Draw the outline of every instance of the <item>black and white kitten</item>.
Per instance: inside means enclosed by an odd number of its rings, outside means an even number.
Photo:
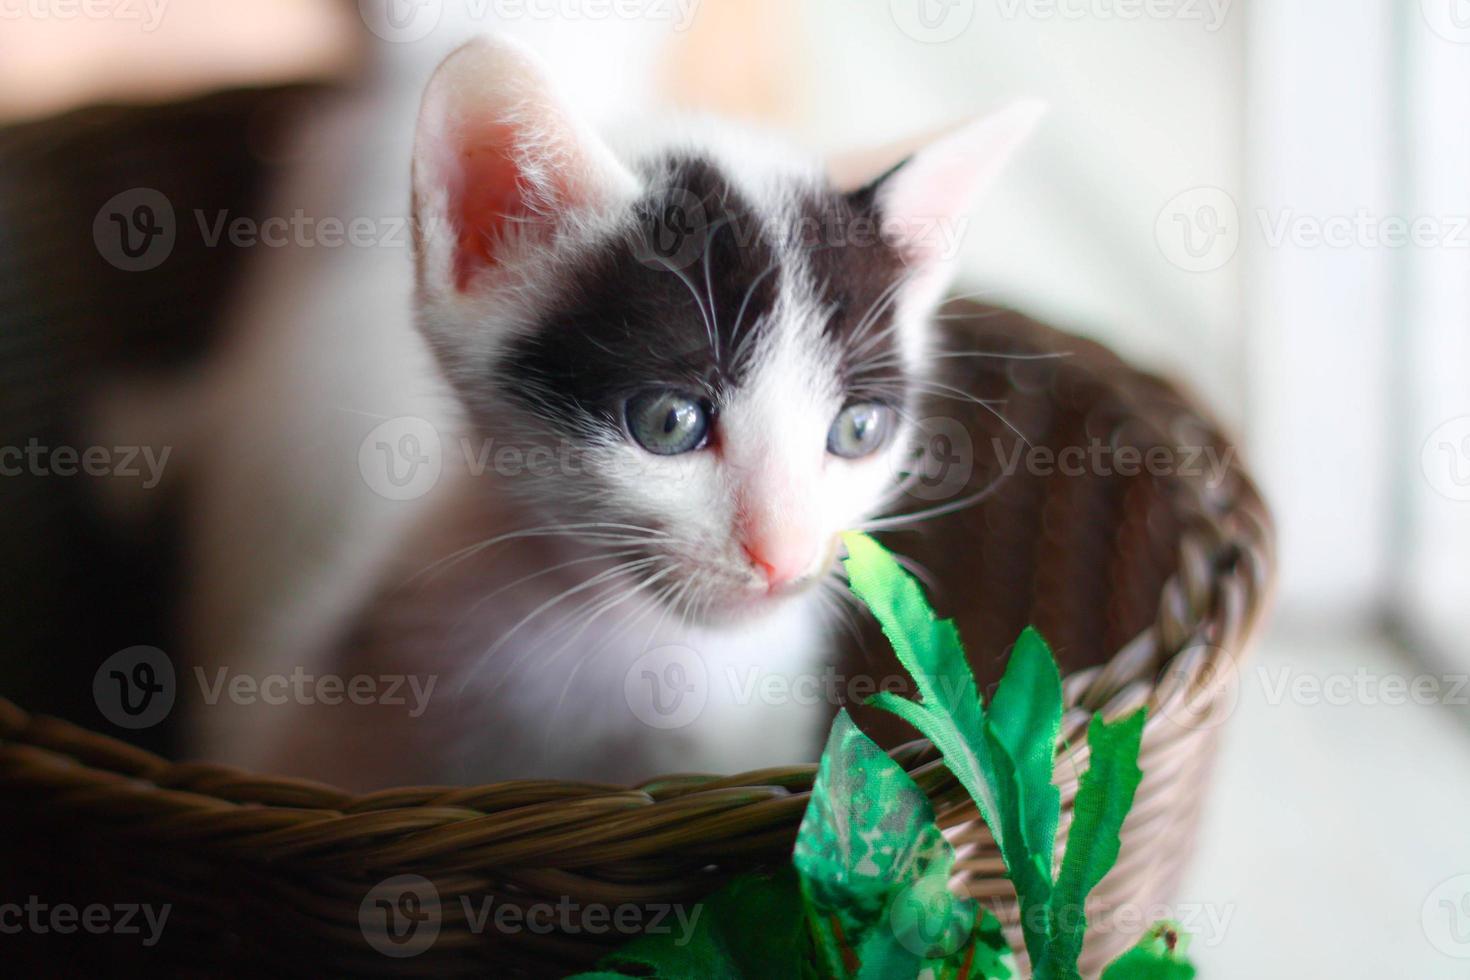
[[[306,705],[218,725],[212,739],[238,761],[360,786],[541,776],[625,782],[669,771],[735,771],[814,757],[827,711],[762,691],[765,678],[819,673],[830,654],[838,535],[893,505],[912,447],[909,410],[928,359],[928,321],[947,284],[955,230],[969,205],[1035,123],[1036,108],[1026,104],[951,130],[918,148],[876,159],[866,177],[835,185],[829,168],[775,140],[723,124],[685,121],[654,138],[600,139],[565,106],[533,55],[508,40],[480,40],[458,50],[438,69],[423,99],[413,157],[417,325],[462,415],[462,429],[493,458],[509,448],[524,465],[471,467],[447,458],[444,478],[374,575],[371,588],[338,628],[321,631],[307,668],[315,674],[406,676],[432,688],[415,716],[393,705]]]

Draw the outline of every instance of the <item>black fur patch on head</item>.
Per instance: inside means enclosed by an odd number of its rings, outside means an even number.
[[[791,213],[776,220],[760,212],[711,161],[695,157],[669,157],[650,162],[643,173],[650,190],[637,204],[630,234],[605,243],[585,260],[536,331],[515,343],[498,365],[500,388],[565,431],[585,431],[589,424],[620,427],[624,401],[634,393],[655,388],[673,388],[706,398],[718,409],[725,393],[741,383],[779,297],[781,266],[801,254],[811,272],[813,295],[831,313],[824,330],[842,360],[866,339],[880,334],[891,311],[882,309],[884,295],[903,274],[903,258],[880,234],[872,194],[845,194],[815,187],[793,188]],[[891,335],[864,352],[863,359],[882,357],[897,342]],[[844,379],[861,375],[861,364],[836,364]],[[876,321],[862,326],[871,311]]]
[[[819,297],[831,312],[824,331],[841,353],[840,369],[844,385],[855,397],[884,399],[900,405],[908,393],[895,357],[899,339],[890,327],[907,268],[900,250],[886,237],[875,198],[877,185],[894,170],[877,181],[851,194],[814,195],[802,204],[803,221],[818,223],[823,230],[819,241],[808,250],[807,259]]]

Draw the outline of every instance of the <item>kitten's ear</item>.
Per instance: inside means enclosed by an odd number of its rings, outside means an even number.
[[[518,249],[542,244],[581,215],[598,210],[634,193],[637,183],[604,143],[562,105],[540,60],[519,44],[503,38],[482,38],[460,47],[440,65],[427,87],[419,115],[413,160],[413,198],[420,285],[435,290],[471,291],[485,272],[503,266]]]
[[[1026,141],[1047,109],[1044,103],[1034,100],[1018,101],[996,112],[941,131],[884,148],[833,160],[828,169],[832,179],[861,208],[874,208],[885,229],[899,245],[911,265],[943,266],[953,250],[952,232],[957,222],[1001,173],[1016,150]]]

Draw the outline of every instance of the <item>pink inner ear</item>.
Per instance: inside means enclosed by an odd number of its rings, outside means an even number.
[[[918,159],[908,164],[911,173],[898,172],[900,184],[887,202],[889,227],[907,261],[921,264],[942,259],[945,242],[941,232],[964,211],[973,196],[975,181],[974,167],[967,160],[942,158],[932,160]]]
[[[464,292],[477,271],[497,265],[494,251],[504,239],[508,223],[528,217],[519,167],[507,151],[516,136],[510,126],[490,125],[465,135],[457,147],[458,158],[451,172],[456,175],[449,185],[449,210],[457,229],[457,246],[455,254],[455,277],[457,289]]]

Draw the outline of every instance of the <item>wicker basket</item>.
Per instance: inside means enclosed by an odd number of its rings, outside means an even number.
[[[199,764],[180,764],[0,700],[0,893],[76,903],[170,903],[163,940],[146,950],[135,938],[109,937],[85,954],[98,969],[137,963],[194,973],[558,975],[589,962],[625,938],[617,929],[594,931],[612,906],[695,902],[733,871],[786,862],[816,767],[804,764],[735,776],[672,776],[632,788],[546,782],[401,789],[355,796],[327,786]],[[959,400],[934,407],[966,429],[975,461],[958,495],[992,487],[982,502],[887,540],[933,572],[937,608],[957,617],[984,684],[991,682],[1020,626],[1033,621],[1049,636],[1064,667],[1067,704],[1058,768],[1064,807],[1062,841],[1086,750],[1082,734],[1089,717],[1151,707],[1141,759],[1145,773],[1116,868],[1096,891],[1084,968],[1091,974],[1132,940],[1151,907],[1168,900],[1189,854],[1220,723],[1234,707],[1234,674],[1263,604],[1271,569],[1271,530],[1261,499],[1237,464],[1215,472],[1188,457],[1209,447],[1218,459],[1231,459],[1219,431],[1170,385],[1129,368],[1102,347],[1003,311],[963,305],[946,315],[959,347],[1012,356],[956,359],[953,385],[1004,408]],[[892,753],[933,796],[961,855],[959,881],[1015,927],[1014,899],[993,841],[929,744],[900,744]],[[437,895],[437,938],[398,958],[378,951],[361,927],[389,878],[421,875]],[[1155,448],[1153,474],[1091,465],[1081,474],[1034,465],[1003,474],[1021,432],[1032,447]],[[487,896],[499,907],[561,906],[553,928],[476,928],[473,915]],[[32,937],[44,965],[86,965],[75,937]],[[871,632],[862,639],[869,670],[883,647]],[[862,715],[880,733],[889,720]]]

